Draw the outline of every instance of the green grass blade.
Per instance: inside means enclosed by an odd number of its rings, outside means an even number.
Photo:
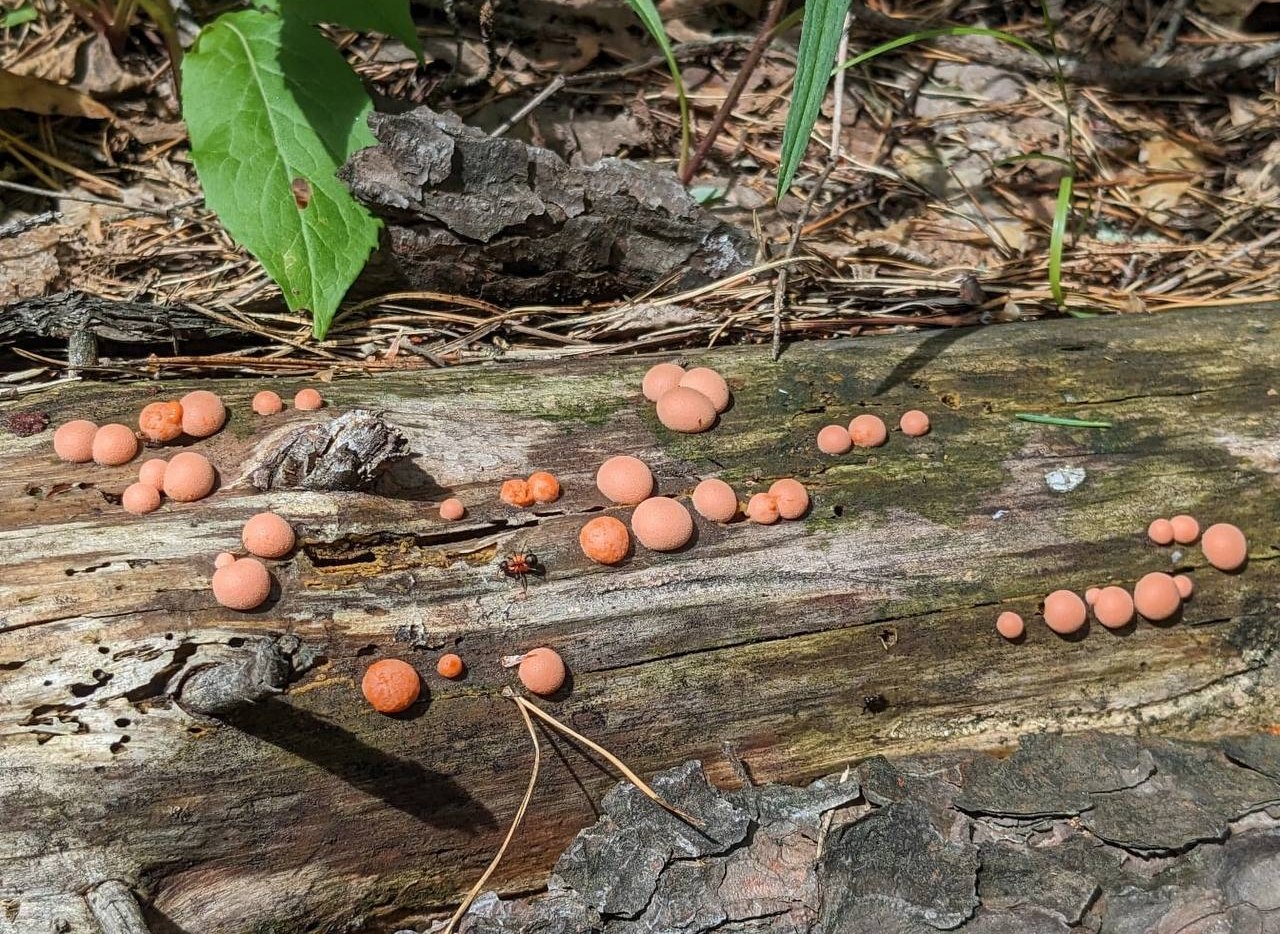
[[[824,98],[851,0],[809,0],[805,8],[791,103],[784,128],[777,192],[778,199],[787,191],[804,156]]]
[[[860,54],[840,64],[836,70],[844,70],[869,61],[889,51],[911,44],[943,37],[970,36],[981,36],[995,39],[1015,46],[1035,55],[1048,64],[1048,60],[1042,52],[1029,43],[1014,35],[1003,31],[976,27],[953,26],[915,32],[889,41]]]
[[[1070,213],[1073,189],[1073,177],[1069,174],[1063,176],[1060,182],[1053,220],[1049,256],[1049,275],[1051,291],[1055,301],[1060,308],[1064,306],[1064,295],[1061,283],[1062,258],[1067,222]]]
[[[658,45],[666,61],[675,86],[679,107],[681,126],[681,141],[679,167],[683,168],[689,157],[692,133],[689,107],[686,90],[680,69],[660,16],[652,0],[627,0],[629,5]]]
[[[0,13],[0,28],[11,28],[35,20],[38,14],[34,6],[28,5]]]
[[[1112,422],[1087,420],[1027,413],[1016,413],[1014,417],[1019,420],[1027,422],[1068,427],[1078,427],[1108,429],[1113,427]]]

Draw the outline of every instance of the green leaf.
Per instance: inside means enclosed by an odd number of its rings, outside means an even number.
[[[777,192],[779,198],[788,190],[806,150],[831,76],[832,67],[839,45],[850,0],[809,0],[805,7],[792,98],[784,129]]]
[[[1052,224],[1049,257],[1049,276],[1051,292],[1059,308],[1064,307],[1064,294],[1061,283],[1062,258],[1067,222],[1071,207],[1073,184],[1072,176],[1068,174],[1061,177]]]
[[[359,81],[334,48],[314,28],[267,13],[247,10],[222,16],[204,28],[183,63],[183,111],[192,144],[192,156],[208,203],[235,239],[252,252],[280,287],[290,308],[312,312],[315,336],[322,340],[342,298],[376,245],[379,224],[336,177],[336,170],[353,152],[376,143],[365,122],[372,106]]]
[[[276,12],[286,17],[296,17],[309,24],[331,23],[341,25],[358,32],[377,32],[400,39],[421,61],[423,53],[410,11],[409,0],[254,0],[254,4],[261,9]]]
[[[0,28],[11,28],[35,20],[38,15],[34,6],[28,5],[0,13]]]
[[[679,165],[682,170],[688,159],[692,136],[690,112],[686,90],[681,71],[660,16],[652,0],[627,0],[628,4],[658,45],[666,61],[675,86],[681,121],[681,145]]]

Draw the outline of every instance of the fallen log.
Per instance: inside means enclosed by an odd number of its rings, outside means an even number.
[[[1277,723],[1277,491],[1280,486],[1279,308],[1261,306],[796,345],[775,365],[756,347],[698,355],[729,376],[736,400],[713,433],[670,435],[637,393],[647,360],[599,360],[336,381],[326,388],[327,410],[258,419],[247,402],[265,382],[203,381],[232,407],[226,430],[199,446],[221,470],[221,488],[208,500],[131,518],[115,502],[138,468],[71,467],[52,457],[49,432],[9,439],[0,458],[0,913],[0,931],[96,930],[84,894],[114,880],[132,892],[153,932],[387,931],[458,899],[490,858],[525,788],[531,753],[517,710],[499,692],[515,680],[497,659],[545,643],[559,648],[572,669],[571,691],[544,706],[645,775],[699,757],[713,783],[806,782],[868,757],[1013,749],[1020,733],[1096,729],[1196,738],[1260,731]],[[687,493],[701,476],[722,475],[745,497],[781,475],[802,478],[814,496],[807,520],[771,526],[698,524],[696,544],[674,555],[639,552],[615,570],[588,564],[576,548],[577,529],[603,508],[592,479],[601,460],[620,451],[644,457],[665,493]],[[407,439],[409,449],[366,492],[255,489],[244,475],[276,437],[358,408],[376,412]],[[617,778],[577,748],[551,738],[528,820],[493,883],[502,893],[536,889]],[[1193,573],[1199,590],[1176,623],[1059,639],[1033,618],[1046,591],[1121,582],[1170,567]],[[272,566],[279,590],[262,610],[240,614],[218,607],[208,590],[214,553],[236,547],[242,522],[267,507],[289,517],[300,534],[297,555]],[[1197,548],[1155,549],[1142,534],[1150,518],[1182,511],[1239,524],[1252,541],[1248,569],[1232,576],[1208,569]],[[71,417],[130,422],[145,401],[182,394],[191,384],[79,384],[23,398],[57,424]],[[873,411],[892,423],[909,407],[932,413],[933,433],[831,460],[815,451],[818,427]],[[358,679],[373,659],[406,658],[423,672],[428,696],[402,717],[378,716],[359,698]],[[497,503],[499,480],[552,468],[566,489],[559,503],[522,511]],[[514,550],[535,550],[549,571],[524,592],[495,569]],[[1032,625],[1023,645],[998,639],[992,620],[1004,608],[1022,611]],[[1024,423],[1018,411],[1110,421],[1108,430]],[[445,647],[468,660],[468,678],[453,684],[431,674]],[[430,504],[451,492],[469,505],[467,520],[443,524]]]

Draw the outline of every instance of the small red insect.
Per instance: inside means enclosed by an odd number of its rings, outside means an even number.
[[[523,589],[527,589],[527,575],[545,576],[545,569],[535,554],[531,552],[521,552],[512,554],[499,563],[499,569],[505,576],[519,580]]]

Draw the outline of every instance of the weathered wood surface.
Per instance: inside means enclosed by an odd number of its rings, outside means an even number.
[[[398,920],[454,899],[489,857],[524,788],[530,756],[522,724],[499,690],[514,680],[496,659],[546,642],[560,648],[573,670],[573,692],[549,705],[570,724],[616,750],[644,775],[697,756],[718,784],[736,782],[727,742],[757,780],[804,781],[866,756],[1008,746],[1020,732],[1096,728],[1196,736],[1247,732],[1277,723],[1277,493],[1280,489],[1280,309],[1256,307],[1149,318],[1102,319],[797,346],[777,365],[750,347],[705,355],[731,379],[736,402],[716,431],[692,438],[665,433],[636,391],[646,362],[609,360],[337,382],[326,389],[330,409],[258,421],[246,404],[262,383],[218,383],[234,414],[225,432],[201,446],[222,470],[223,486],[211,499],[133,520],[111,502],[137,469],[70,468],[52,458],[49,433],[7,442],[0,460],[0,906],[0,931],[94,930],[82,895],[96,883],[118,878],[138,893],[153,932],[393,930]],[[719,473],[748,495],[782,474],[805,478],[815,495],[808,520],[770,527],[699,525],[696,546],[676,555],[638,554],[617,570],[589,566],[576,550],[577,528],[603,507],[591,481],[598,462],[616,452],[638,453],[654,466],[663,493],[688,492],[699,477]],[[237,473],[277,424],[326,419],[358,405],[381,411],[405,432],[416,455],[384,482],[383,495],[252,491]],[[996,639],[991,620],[1005,606],[1031,615],[1048,589],[1121,581],[1170,565],[1193,570],[1199,590],[1180,622],[1063,641],[1034,622],[1024,645]],[[536,887],[614,778],[557,742],[523,831],[495,882],[506,892]],[[302,534],[299,554],[274,568],[282,592],[261,611],[242,615],[217,607],[208,589],[213,554],[236,545],[241,522],[266,507],[292,518]],[[280,649],[310,668],[284,693],[219,722],[186,712],[169,694],[198,668],[247,655],[288,634]],[[1143,541],[1148,519],[1181,511],[1240,524],[1252,540],[1250,567],[1238,576],[1210,571],[1194,547],[1177,559]],[[895,419],[912,406],[934,414],[932,435],[831,461],[812,446],[817,427],[870,410]],[[23,402],[53,416],[127,420],[155,394],[185,391],[179,384],[78,385]],[[430,698],[402,719],[377,716],[358,699],[356,682],[371,659],[403,656],[429,675]],[[521,512],[496,504],[497,481],[541,467],[558,471],[567,495],[548,508]],[[493,569],[504,551],[534,549],[551,572],[523,595]],[[1011,419],[1017,410],[1112,419],[1109,432],[1028,424]],[[466,681],[447,684],[429,674],[442,646],[457,647],[471,666]],[[429,504],[449,490],[469,504],[469,521],[444,526]],[[1068,494],[1051,491],[1046,473],[1082,467],[1087,478]],[[883,692],[889,709],[868,716],[861,698]]]

